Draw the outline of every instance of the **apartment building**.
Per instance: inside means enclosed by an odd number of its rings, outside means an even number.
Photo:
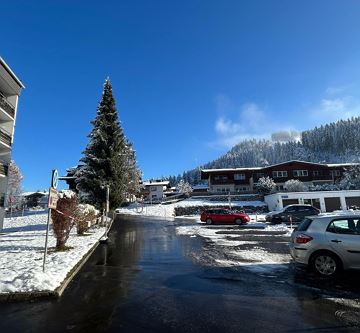
[[[208,181],[209,189],[210,192],[237,193],[250,193],[254,191],[258,180],[262,177],[269,177],[273,179],[277,186],[277,190],[281,191],[285,182],[291,179],[297,179],[308,185],[312,185],[333,184],[342,177],[344,172],[354,164],[349,163],[335,164],[326,164],[306,162],[304,161],[293,160],[282,163],[261,167],[222,169],[205,169],[201,170],[201,179]]]
[[[15,124],[17,112],[18,102],[21,90],[25,88],[21,81],[17,77],[4,60],[0,56],[0,231],[3,227],[3,221],[5,214],[5,197],[8,179],[7,178],[8,168],[11,158],[11,154],[14,137]]]

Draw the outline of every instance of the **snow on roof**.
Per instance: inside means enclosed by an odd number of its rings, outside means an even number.
[[[146,186],[167,186],[171,183],[169,181],[165,181],[157,182],[158,181],[153,182],[149,181],[151,182],[143,182],[143,185]]]
[[[298,163],[302,163],[316,165],[325,165],[326,167],[326,164],[319,163],[306,161],[298,160],[291,160],[287,161],[271,165],[269,165],[262,168],[269,168],[279,166],[286,164],[297,162]]]
[[[263,167],[244,167],[240,168],[232,168],[214,169],[203,169],[200,171],[205,172],[219,172],[236,171],[254,170],[259,170],[265,168]]]
[[[48,192],[46,191],[34,191],[32,192],[24,192],[20,195],[27,197],[26,196],[34,195],[32,194],[37,194],[48,195]]]
[[[335,167],[348,166],[352,166],[359,165],[360,163],[337,163],[333,164],[325,164],[329,167]]]

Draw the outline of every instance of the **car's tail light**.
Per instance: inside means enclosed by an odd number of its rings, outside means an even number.
[[[309,242],[314,239],[312,237],[304,234],[299,234],[301,235],[297,235],[295,239],[295,242],[299,244],[305,244]]]

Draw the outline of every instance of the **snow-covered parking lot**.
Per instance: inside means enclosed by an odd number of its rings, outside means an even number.
[[[191,237],[199,237],[203,238],[205,243],[204,250],[200,254],[195,255],[195,259],[205,265],[225,267],[238,267],[261,272],[285,268],[290,261],[290,257],[287,245],[292,231],[286,225],[268,226],[263,223],[251,223],[245,227],[221,225],[209,226],[198,223],[197,225],[178,226],[176,229],[176,234]]]
[[[4,228],[0,236],[0,294],[19,292],[34,292],[53,291],[60,286],[69,273],[97,242],[104,233],[104,228],[97,228],[93,229],[85,236],[78,236],[74,228],[68,240],[67,244],[71,249],[64,252],[54,252],[55,239],[51,230],[49,236],[49,252],[46,264],[46,272],[43,274],[42,267],[47,217],[47,213],[40,213],[40,214],[9,219],[5,219]]]
[[[211,266],[234,267],[240,266],[253,271],[264,271],[284,268],[290,261],[289,249],[287,245],[292,231],[288,226],[284,225],[269,226],[265,222],[265,214],[250,214],[251,221],[247,226],[243,227],[231,225],[215,225],[209,226],[200,222],[200,215],[182,216],[174,216],[174,210],[178,207],[214,207],[227,205],[223,202],[217,202],[193,198],[166,205],[159,204],[142,206],[138,204],[134,204],[117,210],[119,214],[143,216],[146,217],[170,218],[179,221],[187,221],[186,225],[178,226],[175,232],[179,235],[190,237],[199,237],[203,238],[206,244],[205,249],[200,255],[195,254],[197,260],[200,260],[203,264]],[[233,205],[244,206],[262,207],[265,203],[258,201],[236,201]]]

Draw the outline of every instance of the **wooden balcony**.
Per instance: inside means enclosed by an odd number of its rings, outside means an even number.
[[[0,92],[0,107],[12,118],[14,118],[15,114],[15,109],[7,100],[4,95]]]

